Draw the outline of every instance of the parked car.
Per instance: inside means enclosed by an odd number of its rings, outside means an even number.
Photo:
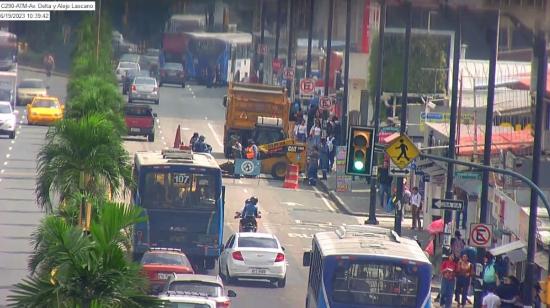
[[[123,81],[123,76],[127,75],[126,74],[126,71],[131,70],[140,70],[140,65],[136,62],[130,62],[120,61],[115,72],[117,79],[118,83]]]
[[[236,293],[232,290],[227,290],[227,297],[225,293],[223,282],[219,276],[188,274],[173,274],[168,281],[165,287],[164,293],[170,292],[183,293],[187,292],[190,293],[200,294],[204,297],[216,301],[216,307],[230,307],[231,302],[230,297],[236,297]]]
[[[124,95],[128,93],[130,89],[134,79],[137,77],[151,77],[149,71],[147,70],[128,70],[123,78],[123,83],[122,87],[123,93]]]
[[[17,89],[16,104],[19,105],[24,105],[32,101],[35,96],[47,96],[48,88],[45,84],[42,79],[23,79],[19,84]]]
[[[161,87],[164,83],[182,85],[180,86],[185,87],[185,72],[182,64],[178,63],[168,62],[160,69],[159,83]]]
[[[18,110],[13,110],[10,102],[0,102],[0,135],[7,135],[11,139],[15,139],[17,121],[16,116],[18,114]]]
[[[128,103],[131,103],[135,101],[141,101],[152,102],[156,104],[159,104],[160,97],[159,92],[159,88],[156,79],[151,77],[137,77],[133,80],[128,97]]]
[[[64,105],[61,104],[58,98],[54,97],[44,96],[37,96],[33,98],[31,103],[27,105],[27,121],[29,125],[42,124],[52,124],[62,119],[64,112]]]
[[[234,234],[229,238],[219,259],[219,268],[220,276],[229,282],[239,278],[258,279],[266,279],[278,284],[277,286],[283,288],[286,284],[286,259],[284,249],[275,235],[264,233],[243,232]]]
[[[173,273],[188,274],[193,274],[194,271],[190,262],[185,254],[180,249],[162,248],[150,248],[143,256],[141,260],[142,268],[149,280],[152,292],[157,293],[161,291],[169,278]]]
[[[201,297],[200,295],[189,292],[174,292],[170,291],[163,294],[160,294],[158,298],[163,301],[167,303],[163,307],[170,308],[208,308],[229,307],[227,306],[217,306],[217,303],[213,300],[209,299],[206,297]]]
[[[126,105],[124,108],[124,117],[127,128],[127,134],[130,136],[146,136],[149,142],[154,142],[155,138],[155,119],[157,116],[157,114],[152,112],[151,106],[147,105],[135,104],[137,105]]]

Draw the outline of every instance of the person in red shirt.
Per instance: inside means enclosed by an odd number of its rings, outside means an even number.
[[[455,267],[457,266],[452,254],[447,255],[443,255],[443,260],[440,267],[440,271],[442,276],[441,280],[440,303],[441,307],[450,308],[452,307],[452,301],[454,293],[455,285],[455,276],[457,268]]]

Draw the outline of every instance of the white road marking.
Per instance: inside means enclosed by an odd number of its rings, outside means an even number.
[[[184,131],[187,131],[191,129],[187,127],[186,127],[181,127],[180,129]]]
[[[11,151],[13,147],[10,146],[8,149],[10,151]]]
[[[166,138],[163,136],[161,136],[161,139],[164,140]]]
[[[162,130],[160,130],[160,134],[163,134]]]
[[[214,129],[211,123],[208,123],[208,126],[211,131],[212,132],[214,137],[216,141],[219,145],[219,146],[223,148],[223,143]]]
[[[2,175],[5,171],[3,168],[1,171],[0,169],[0,173],[2,173]]]
[[[248,193],[248,190],[246,188],[242,190],[245,191],[243,192]]]
[[[304,238],[308,239],[313,238],[313,235],[308,234],[292,233],[288,233],[288,236],[292,238]]]
[[[16,142],[13,140],[10,142],[13,144]]]
[[[301,224],[302,223],[301,220],[295,220],[296,225],[297,224]]]
[[[8,163],[6,160],[3,164],[3,165],[7,165]]]
[[[196,99],[196,97],[197,96],[193,95],[193,99]]]
[[[335,212],[337,211],[335,209],[325,197],[321,195],[321,198],[323,202],[327,207],[330,211]],[[315,192],[321,194],[321,191],[318,190],[317,187],[313,186]]]
[[[10,154],[6,154],[6,158],[9,158],[10,156]]]
[[[302,203],[290,202],[282,202],[280,203],[288,206],[296,206],[303,207],[306,205],[300,204]]]

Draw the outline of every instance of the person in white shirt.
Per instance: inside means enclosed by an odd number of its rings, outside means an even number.
[[[313,144],[313,145],[318,146],[320,145],[321,139],[321,133],[320,122],[318,118],[317,120],[316,118],[315,123],[311,128],[309,133],[310,133],[311,140]]]
[[[301,142],[305,142],[307,137],[307,127],[304,120],[302,119],[303,120],[299,120],[298,124],[295,127],[294,131],[296,140]]]
[[[501,301],[499,297],[495,294],[494,293],[494,287],[490,287],[487,294],[483,299],[482,304],[482,308],[499,308],[501,305]]]
[[[421,230],[422,228],[420,218],[420,214],[422,210],[422,197],[420,193],[419,192],[418,187],[413,187],[411,196],[410,197],[410,201],[412,216],[412,229],[416,229],[416,228],[418,224],[418,229]]]

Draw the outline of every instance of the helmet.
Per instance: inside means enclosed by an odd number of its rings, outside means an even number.
[[[249,201],[255,205],[258,203],[258,198],[257,198],[253,196],[249,198]]]
[[[205,141],[205,138],[202,134],[199,138],[199,141]]]
[[[196,131],[193,135],[193,137],[199,137],[199,133],[197,132]]]

